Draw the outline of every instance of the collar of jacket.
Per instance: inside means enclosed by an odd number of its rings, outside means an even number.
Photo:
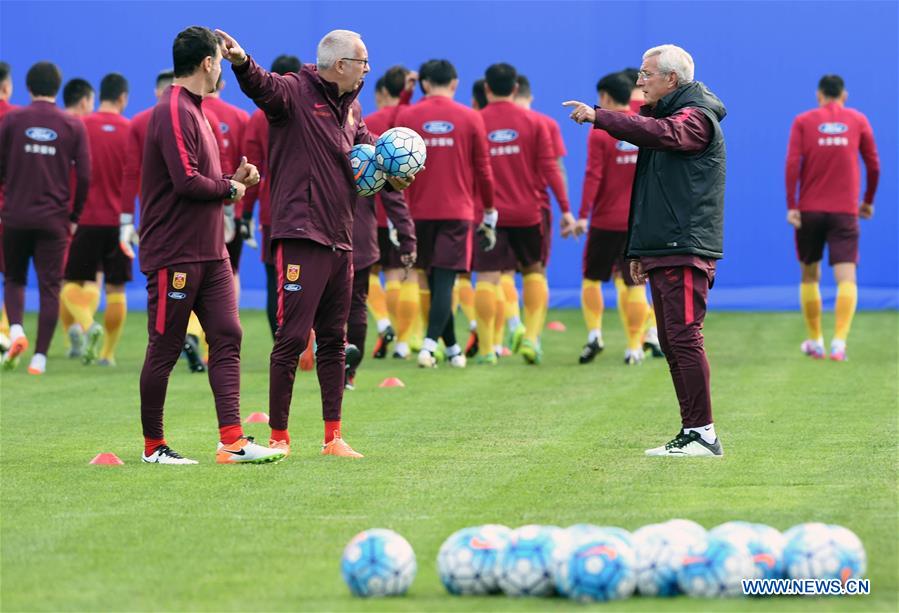
[[[361,90],[364,86],[364,81],[356,90],[340,95],[337,84],[326,80],[322,77],[315,66],[306,64],[302,69],[301,73],[306,75],[314,86],[321,92],[326,100],[334,109],[339,111],[339,116],[343,117],[344,113],[352,104],[358,96]]]
[[[682,107],[693,106],[702,107],[714,113],[720,122],[726,115],[726,110],[722,102],[702,83],[698,81],[693,81],[687,84],[682,85],[659,100],[653,109],[652,116],[658,118],[670,116]]]

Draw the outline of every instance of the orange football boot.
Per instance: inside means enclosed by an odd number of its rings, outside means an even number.
[[[336,435],[332,440],[332,441],[322,446],[321,455],[331,455],[340,457],[359,458],[365,457],[351,448],[343,439]]]

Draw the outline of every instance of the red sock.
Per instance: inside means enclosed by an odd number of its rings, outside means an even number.
[[[290,444],[290,436],[287,429],[282,430],[272,429],[271,434],[271,439],[275,441],[284,441],[288,444]]]
[[[220,435],[220,440],[223,444],[228,445],[233,443],[243,436],[242,426],[239,424],[232,424],[219,427]]]
[[[334,421],[325,421],[325,436],[324,441],[326,445],[335,438],[340,438],[340,430],[341,420],[336,420]]]
[[[145,451],[144,455],[148,457],[154,452],[156,448],[162,445],[166,445],[166,442],[164,438],[160,439],[153,439],[145,437]]]

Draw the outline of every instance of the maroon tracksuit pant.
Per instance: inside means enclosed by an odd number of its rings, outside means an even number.
[[[349,309],[353,273],[352,252],[333,249],[310,240],[292,239],[277,239],[274,244],[275,266],[278,277],[278,328],[270,361],[270,425],[272,429],[287,430],[294,382],[300,354],[305,350],[313,326],[316,334],[316,367],[321,390],[323,420],[328,421],[340,420],[344,385],[346,326]]]
[[[353,276],[353,281],[350,307],[347,325],[347,341],[358,348],[363,360],[365,353],[365,343],[368,323],[367,300],[369,289],[369,277],[371,270],[371,266],[363,269],[356,269]],[[347,371],[347,377],[354,377],[358,366]]]
[[[25,291],[29,261],[33,259],[39,287],[40,301],[35,353],[47,354],[59,316],[59,298],[70,235],[65,227],[57,230],[39,229],[21,229],[4,226],[2,245],[5,262],[4,302],[10,324],[22,324],[25,304]]]
[[[703,427],[713,422],[712,415],[710,387],[710,371],[704,348],[702,331],[710,282],[709,276],[702,270],[689,266],[652,268],[649,272],[649,277],[661,347],[667,359],[680,408],[683,428]]]
[[[241,424],[239,408],[241,330],[230,262],[225,260],[178,264],[147,274],[149,341],[140,380],[141,416],[144,437],[152,439],[163,439],[163,414],[169,376],[183,348],[187,326],[191,311],[195,312],[204,330],[209,347],[209,380],[214,395],[219,427]]]

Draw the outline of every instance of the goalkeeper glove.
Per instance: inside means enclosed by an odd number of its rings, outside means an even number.
[[[126,256],[132,259],[136,256],[133,249],[138,243],[138,235],[134,227],[132,214],[122,213],[120,216],[120,231],[119,238],[120,248]]]
[[[496,246],[496,224],[498,220],[498,213],[495,209],[489,213],[485,212],[483,219],[477,230],[479,245],[484,251],[490,251]]]

